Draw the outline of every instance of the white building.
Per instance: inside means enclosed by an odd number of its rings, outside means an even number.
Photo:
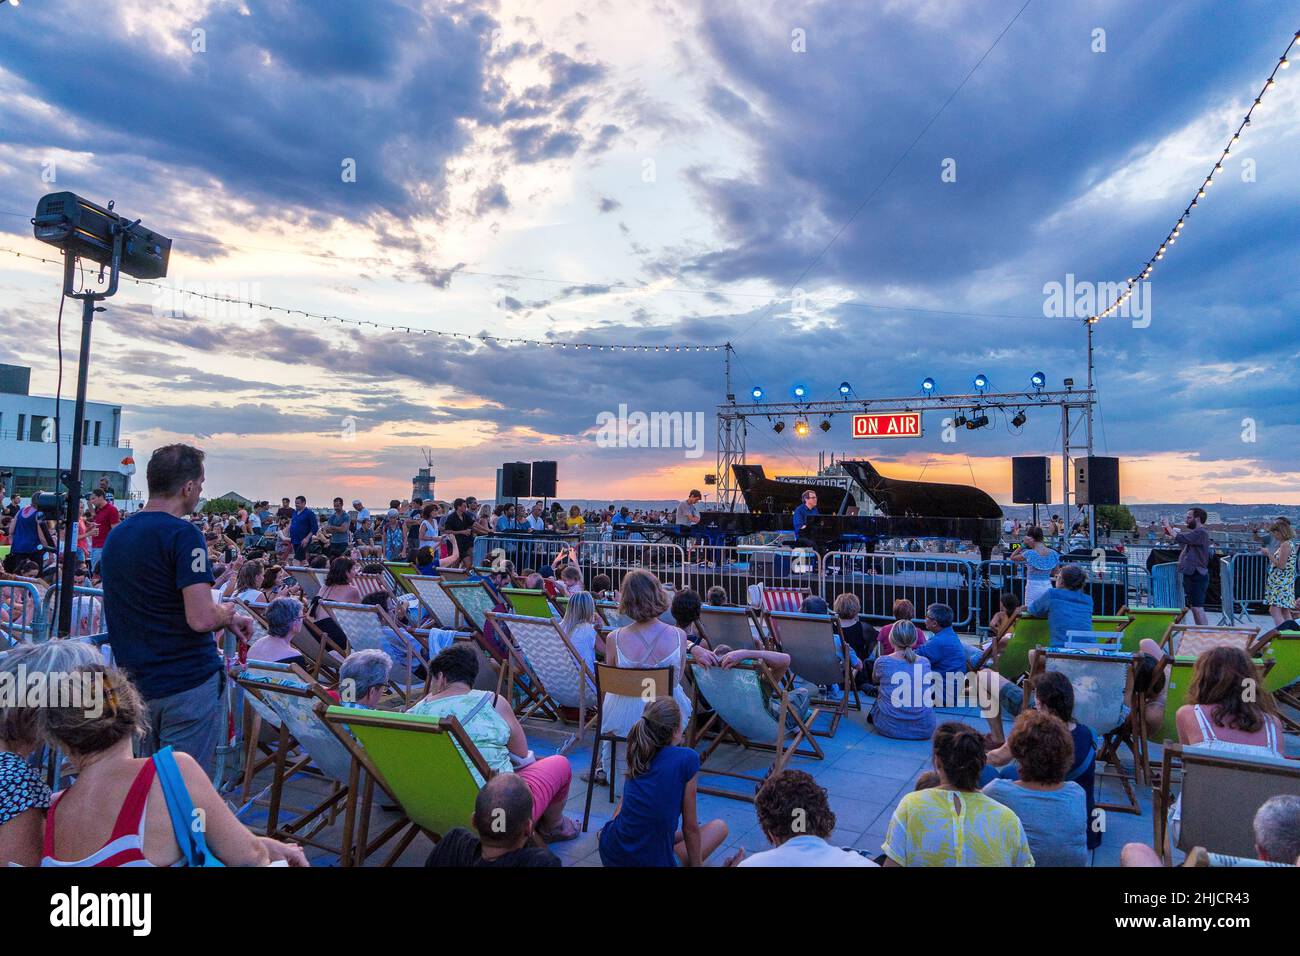
[[[30,368],[0,364],[0,476],[0,483],[8,495],[16,492],[26,499],[35,491],[63,492],[56,473],[55,416],[56,402],[52,396],[29,395]],[[120,471],[122,459],[131,454],[130,445],[121,438],[121,406],[87,401],[82,441],[82,487],[85,495],[95,488],[101,475],[107,477],[115,497],[124,502],[129,496],[129,478]],[[66,471],[71,463],[73,426],[75,418],[75,371],[64,379],[73,395],[60,402],[58,466]]]

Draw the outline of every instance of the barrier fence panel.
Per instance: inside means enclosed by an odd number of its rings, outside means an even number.
[[[1152,594],[1152,606],[1180,608],[1186,606],[1181,575],[1177,573],[1176,562],[1166,562],[1152,567],[1150,571]]]
[[[594,577],[602,573],[609,576],[612,590],[619,590],[623,579],[630,570],[643,569],[651,571],[666,585],[678,589],[685,587],[686,558],[681,548],[672,543],[636,541],[620,541],[600,542],[588,552],[585,547],[579,556],[584,576],[584,586],[590,588]]]
[[[1265,602],[1267,577],[1271,565],[1267,556],[1259,552],[1234,554],[1229,557],[1223,557],[1220,562],[1220,585],[1222,601],[1222,623],[1233,624],[1238,617],[1248,617],[1250,604],[1261,605]]]
[[[870,619],[884,622],[893,621],[893,603],[900,598],[912,602],[918,618],[923,618],[926,606],[936,603],[948,605],[954,611],[954,628],[971,629],[978,624],[977,582],[981,576],[981,564],[966,558],[922,555],[840,551],[828,553],[822,557],[821,594],[830,603],[841,593],[851,593],[857,597],[862,608],[861,613]]]
[[[19,643],[44,641],[47,637],[49,620],[40,590],[35,584],[23,581],[7,580],[0,583],[0,650]]]
[[[577,534],[571,537],[550,536],[506,535],[483,535],[474,539],[473,562],[477,568],[491,563],[490,555],[498,549],[503,551],[507,560],[511,561],[518,574],[528,569],[539,570],[544,566],[553,566],[556,556],[572,547],[580,551],[587,546]]]
[[[102,588],[74,585],[72,622],[69,638],[82,638],[104,632],[107,626],[104,616]],[[59,614],[60,591],[58,587],[49,587],[43,598],[47,635],[52,637],[57,633]]]
[[[726,592],[728,602],[741,606],[748,602],[748,586],[758,584],[773,587],[806,589],[821,596],[821,568],[817,553],[811,549],[783,549],[760,546],[711,546],[692,542],[683,549],[685,564],[682,575],[685,584],[706,600],[710,588],[720,587]]]

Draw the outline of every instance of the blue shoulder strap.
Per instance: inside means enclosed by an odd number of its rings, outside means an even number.
[[[153,756],[156,773],[162,788],[177,843],[189,867],[214,867],[224,866],[207,849],[203,834],[193,829],[194,808],[170,745],[156,752]]]

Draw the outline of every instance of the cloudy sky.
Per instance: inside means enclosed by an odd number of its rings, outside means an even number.
[[[28,221],[41,194],[71,189],[174,237],[169,284],[404,329],[399,332],[174,296],[127,283],[96,324],[90,398],[120,404],[137,457],[170,440],[198,441],[208,452],[210,493],[406,496],[423,447],[432,448],[440,496],[491,493],[502,460],[558,459],[561,497],[676,498],[714,469],[713,409],[724,396],[722,352],[605,351],[470,341],[421,331],[647,346],[734,342],[736,393],[758,384],[782,400],[797,382],[824,399],[845,379],[861,397],[915,394],[926,375],[954,394],[985,372],[993,389],[1022,390],[1032,372],[1085,381],[1083,322],[1045,316],[1046,283],[1122,281],[1140,269],[1183,210],[1300,23],[1275,0],[1056,3],[1016,0],[860,0],[852,3],[505,0],[501,3],[313,0],[27,0],[0,13],[0,248],[41,255]],[[1300,231],[1300,69],[1285,71],[1153,279],[1146,319],[1109,318],[1097,326],[1097,453],[1121,456],[1125,500],[1300,501],[1295,479]],[[923,438],[889,443],[854,442],[846,418],[804,440],[752,422],[748,457],[776,473],[814,468],[819,448],[873,457],[887,475],[971,481],[1008,501],[1011,454],[1060,454],[1060,417],[1043,410],[1014,435],[1005,416],[945,443],[939,414],[927,415]],[[33,366],[33,392],[54,392],[59,267],[0,254],[0,360]],[[598,416],[619,409],[704,413],[705,450],[601,447]],[[63,345],[75,351],[77,322],[69,320]]]

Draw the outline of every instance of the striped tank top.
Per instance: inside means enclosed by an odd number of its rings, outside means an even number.
[[[154,865],[147,860],[143,851],[148,796],[157,772],[152,759],[143,765],[134,780],[117,817],[109,839],[99,850],[80,860],[66,861],[54,857],[56,810],[63,793],[56,795],[51,802],[45,822],[42,867],[149,867]]]

